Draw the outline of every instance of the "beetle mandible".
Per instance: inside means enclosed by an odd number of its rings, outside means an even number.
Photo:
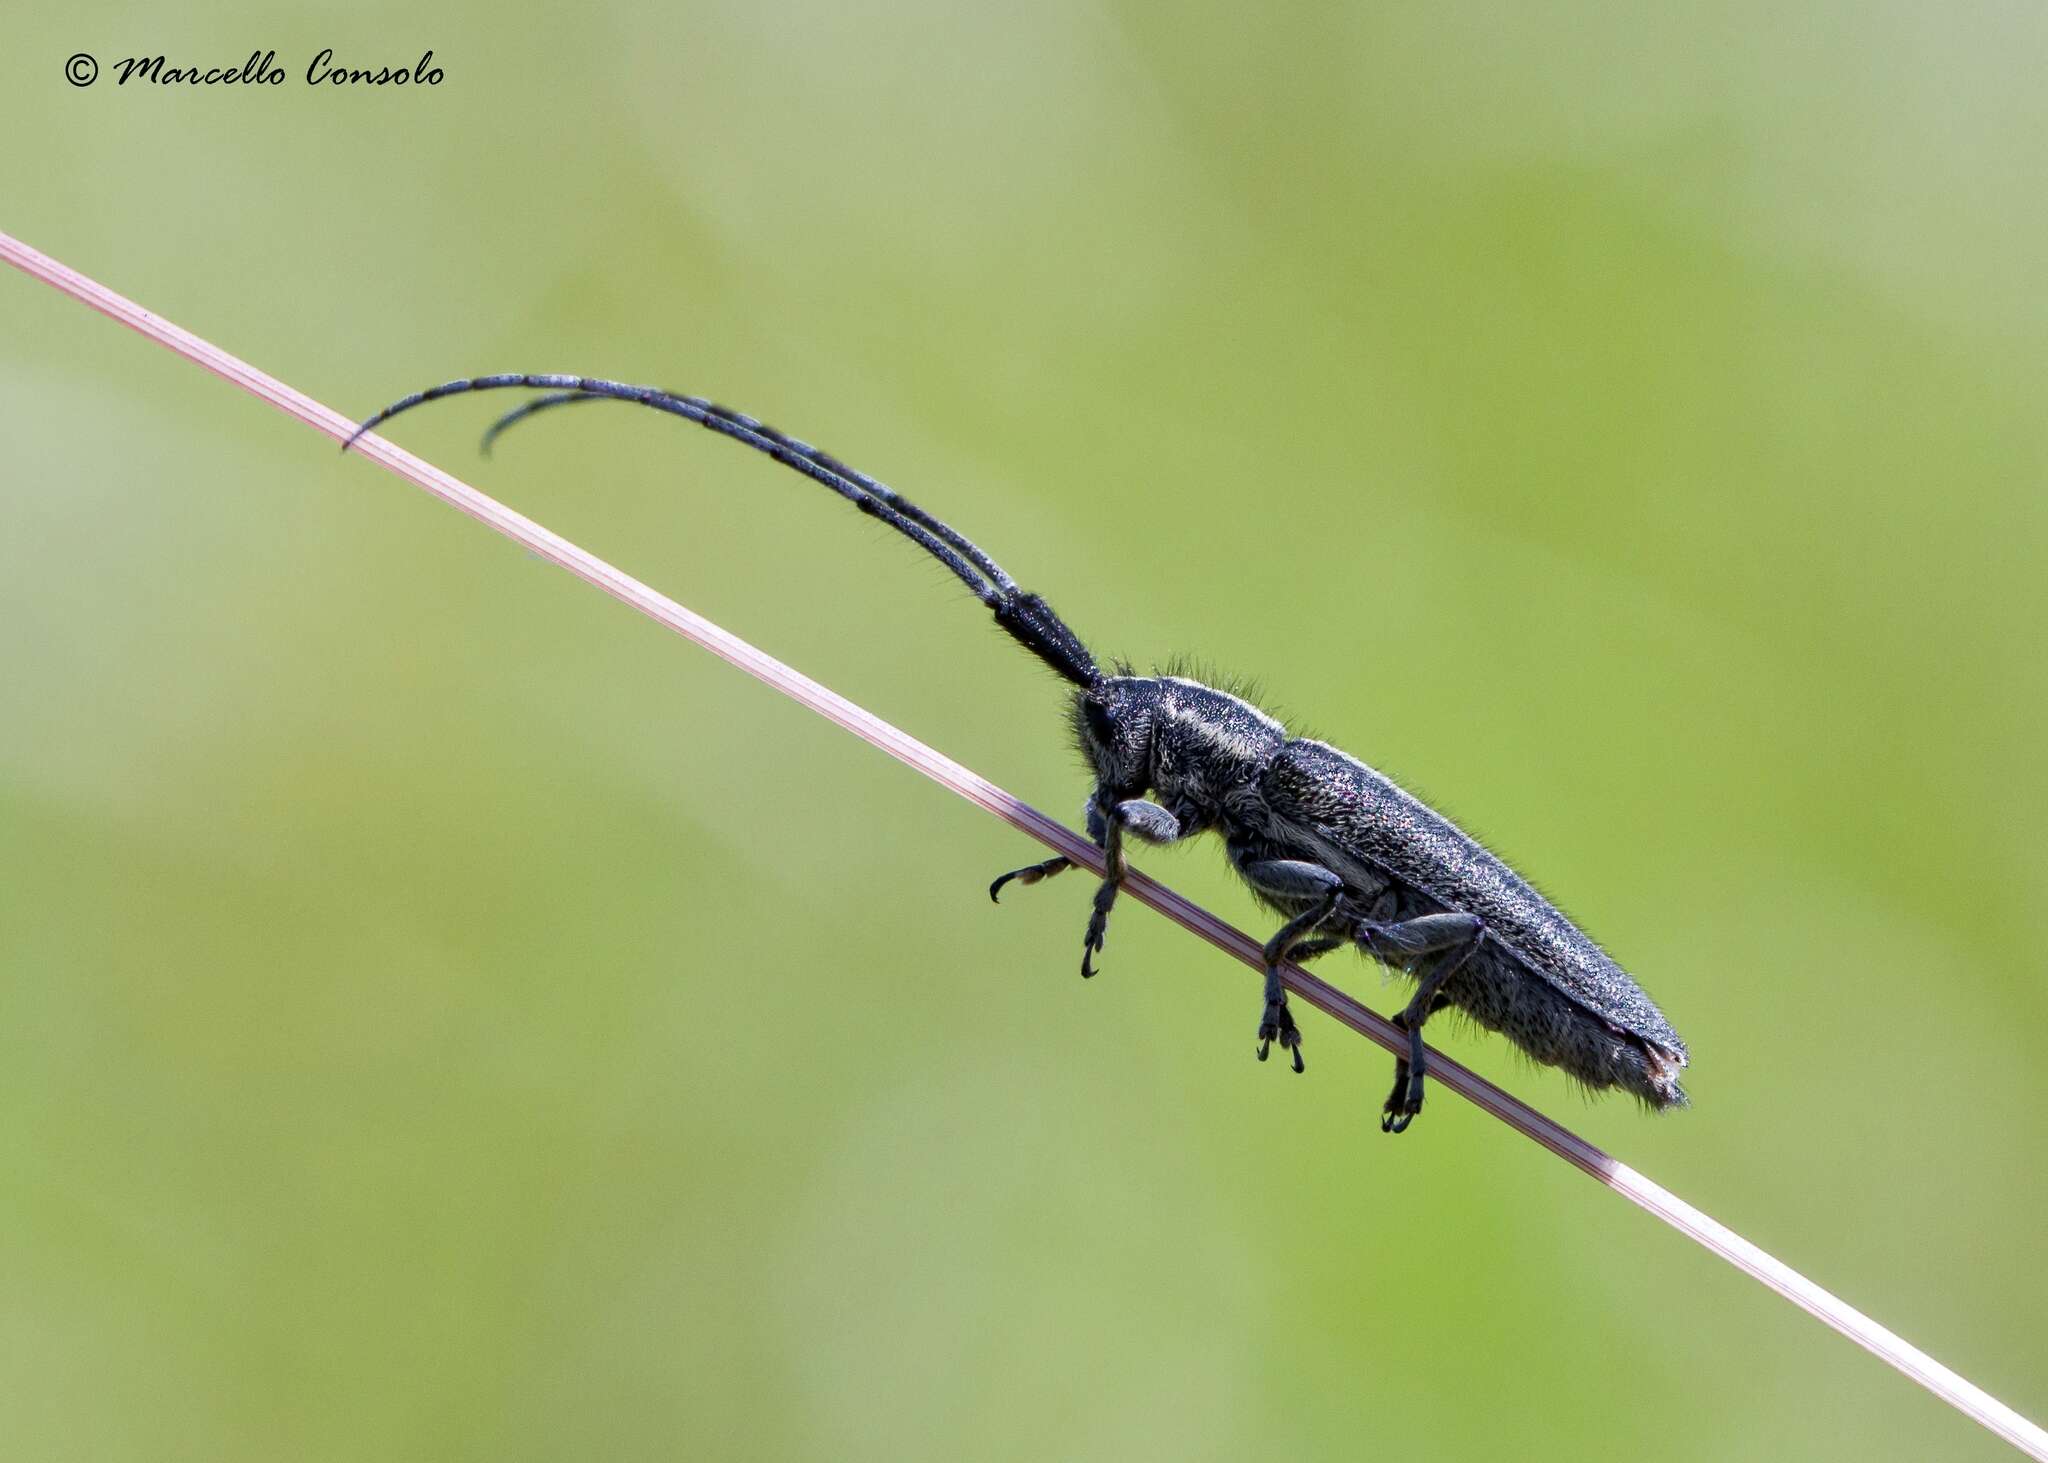
[[[1449,1005],[1595,1090],[1618,1086],[1657,1110],[1686,1104],[1677,1076],[1689,1060],[1684,1044],[1641,987],[1566,916],[1475,839],[1368,765],[1323,742],[1290,736],[1282,724],[1241,696],[1174,674],[1105,673],[1082,641],[1037,594],[1023,590],[989,555],[948,525],[885,486],[799,439],[701,398],[597,378],[552,374],[499,374],[452,381],[402,398],[363,423],[344,445],[403,411],[443,397],[478,390],[525,388],[543,393],[500,418],[484,436],[485,450],[503,429],[541,410],[596,400],[622,400],[674,414],[758,450],[830,489],[919,545],[967,585],[1005,631],[1073,685],[1071,726],[1096,779],[1083,814],[1106,865],[1086,926],[1081,974],[1092,977],[1125,870],[1124,838],[1161,846],[1211,831],[1222,835],[1228,859],[1259,900],[1285,920],[1264,947],[1265,986],[1255,1054],[1264,1061],[1276,1042],[1302,1072],[1301,1041],[1279,970],[1349,944],[1417,980],[1414,996],[1393,1020],[1409,1038],[1381,1117],[1384,1131],[1403,1132],[1423,1105],[1426,1058],[1423,1027],[1430,1014]],[[1007,873],[989,887],[994,899],[1008,883],[1033,884],[1073,867],[1063,855]]]

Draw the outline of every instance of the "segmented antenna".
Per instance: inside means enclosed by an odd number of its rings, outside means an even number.
[[[956,531],[885,485],[801,440],[789,436],[771,426],[704,399],[677,392],[667,392],[671,397],[757,432],[827,470],[838,473],[926,529],[971,560],[1004,592],[1016,590],[1015,581],[984,552]],[[613,400],[619,398],[577,390],[567,390],[541,395],[500,416],[483,434],[480,445],[483,455],[490,456],[495,440],[513,425],[546,409],[583,402]]]
[[[1086,646],[1037,594],[1023,590],[989,555],[948,525],[874,479],[846,466],[826,453],[753,418],[701,398],[597,378],[552,374],[498,374],[448,382],[404,397],[362,423],[343,446],[344,453],[362,434],[414,407],[452,395],[481,390],[520,388],[549,392],[505,415],[486,432],[483,444],[487,453],[494,438],[510,425],[543,409],[595,399],[621,400],[677,415],[746,445],[822,484],[916,543],[958,577],[993,614],[1000,627],[1065,678],[1087,688],[1103,678]]]

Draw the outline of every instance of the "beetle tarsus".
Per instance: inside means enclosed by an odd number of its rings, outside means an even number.
[[[1084,940],[1084,954],[1080,972],[1084,979],[1091,979],[1100,971],[1093,963],[1093,957],[1101,952],[1105,943],[1102,925],[1107,922],[1098,918],[1091,920],[1088,933]]]
[[[1305,1064],[1301,1052],[1301,1035],[1293,1019],[1284,995],[1277,1001],[1268,1003],[1258,1033],[1259,1045],[1255,1052],[1260,1061],[1267,1060],[1273,1043],[1277,1042],[1285,1052],[1289,1053],[1294,1071],[1299,1074],[1305,1071]]]
[[[1063,872],[1073,865],[1065,856],[1057,856],[1040,863],[1023,867],[1006,873],[996,878],[988,888],[992,902],[999,903],[1001,890],[1013,880],[1028,886]]]

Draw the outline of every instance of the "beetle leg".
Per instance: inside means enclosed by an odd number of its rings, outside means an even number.
[[[1092,978],[1097,972],[1092,963],[1093,957],[1101,951],[1105,942],[1107,922],[1126,871],[1121,845],[1121,825],[1113,818],[1106,823],[1102,840],[1106,872],[1095,893],[1091,913],[1084,936],[1084,951],[1080,974],[1084,979]]]
[[[989,887],[992,902],[1000,903],[1000,891],[1013,880],[1028,886],[1059,874],[1075,866],[1068,857],[1061,855],[1036,864],[1026,866],[1001,875]],[[1095,797],[1091,796],[1084,805],[1083,816],[1089,837],[1100,847],[1105,843],[1105,825]]]
[[[1096,892],[1084,940],[1083,977],[1091,977],[1097,972],[1092,962],[1105,943],[1107,922],[1126,870],[1121,848],[1121,835],[1125,831],[1150,844],[1169,844],[1183,836],[1183,824],[1168,808],[1145,800],[1129,799],[1113,804],[1105,818],[1100,794],[1089,799],[1084,811],[1089,836],[1104,850],[1106,873]],[[1001,875],[990,885],[991,900],[999,902],[1001,890],[1013,881],[1028,885],[1061,873],[1075,865],[1063,855]]]
[[[1165,845],[1179,840],[1183,835],[1183,827],[1179,819],[1168,809],[1156,803],[1140,799],[1130,799],[1118,803],[1114,810],[1115,821],[1139,840],[1154,845]]]
[[[1070,860],[1062,855],[1039,863],[1014,870],[999,876],[990,886],[989,891],[992,902],[999,902],[1000,890],[1014,880],[1028,886],[1063,872],[1074,866]]]
[[[1341,937],[1330,936],[1304,940],[1295,944],[1288,957],[1294,964],[1303,964],[1340,947],[1347,942]]]
[[[1393,925],[1362,924],[1358,936],[1376,958],[1390,964],[1404,964],[1412,958],[1435,955],[1412,1000],[1391,1022],[1409,1036],[1409,1054],[1397,1059],[1394,1085],[1383,1110],[1383,1132],[1404,1132],[1422,1107],[1426,1063],[1421,1029],[1428,1015],[1441,1004],[1441,988],[1475,954],[1481,943],[1485,924],[1476,916],[1457,912],[1423,916]]]
[[[1089,978],[1097,973],[1092,960],[1103,948],[1109,916],[1128,868],[1122,852],[1122,834],[1127,831],[1146,843],[1161,845],[1175,841],[1183,835],[1183,825],[1171,811],[1160,805],[1140,799],[1129,799],[1114,804],[1103,818],[1091,803],[1089,820],[1090,830],[1104,850],[1106,873],[1097,890],[1084,939],[1083,978]]]
[[[1297,1074],[1306,1068],[1300,1050],[1301,1036],[1291,1014],[1279,966],[1293,957],[1308,958],[1332,948],[1340,941],[1311,938],[1336,912],[1345,887],[1338,875],[1316,863],[1296,860],[1260,860],[1242,864],[1240,871],[1255,889],[1285,904],[1307,904],[1306,908],[1276,932],[1263,949],[1265,968],[1264,1010],[1258,1032],[1257,1058],[1266,1060],[1274,1040],[1290,1053]]]

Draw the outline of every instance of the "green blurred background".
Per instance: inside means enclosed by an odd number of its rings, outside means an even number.
[[[310,5],[294,16],[89,2],[9,16],[0,226],[352,415],[425,383],[490,369],[589,371],[709,393],[834,449],[976,534],[1110,656],[1201,655],[1463,819],[1558,897],[1642,979],[1693,1046],[1693,1111],[1655,1120],[1446,1024],[1438,1041],[2036,1417],[2048,1412],[2041,1159],[2048,1151],[2045,587],[2043,13],[2015,6],[1418,7],[588,7]],[[1075,978],[1086,886],[1064,881],[989,907],[987,878],[1040,853],[1012,831],[360,460],[12,271],[0,304],[0,1430],[16,1458],[2000,1458],[2004,1448],[1865,1354],[1446,1092],[1399,1142],[1378,1133],[1387,1055],[1311,1015],[1306,1080],[1251,1060],[1257,977],[1130,904],[1095,983]],[[1065,818],[1085,792],[1056,689],[938,569],[772,463],[653,415],[597,408],[535,424],[482,464],[473,442],[500,399],[423,411],[393,435]],[[259,89],[114,86],[120,56],[231,64],[274,47],[290,82]],[[320,46],[353,63],[437,58],[438,88],[326,93],[300,80]],[[1264,932],[1212,844],[1144,855],[1141,866]],[[1321,967],[1386,1010],[1403,997],[1360,959]],[[95,88],[64,83],[71,52],[99,55]]]

